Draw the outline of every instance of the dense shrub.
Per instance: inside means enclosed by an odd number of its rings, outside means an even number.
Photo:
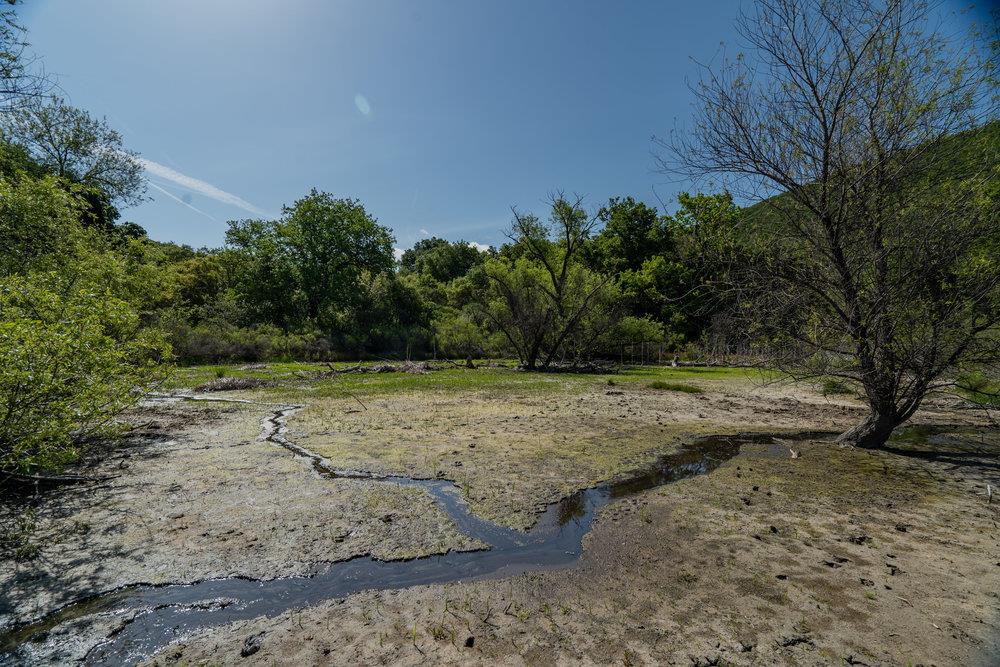
[[[330,343],[327,338],[314,333],[300,334],[286,333],[271,324],[252,327],[239,327],[226,323],[214,322],[192,325],[181,320],[161,323],[176,356],[185,362],[196,363],[219,363],[233,361],[305,360],[327,360],[333,357]]]
[[[0,471],[22,473],[58,471],[80,455],[80,444],[86,437],[113,430],[118,413],[135,403],[160,376],[157,368],[170,349],[156,331],[140,328],[136,313],[123,301],[106,292],[82,288],[52,273],[0,278]]]

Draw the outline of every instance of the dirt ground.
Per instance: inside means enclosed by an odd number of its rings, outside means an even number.
[[[825,397],[811,389],[784,384],[763,384],[754,378],[730,377],[723,380],[686,381],[684,385],[703,390],[703,394],[658,390],[639,383],[566,380],[558,389],[539,392],[422,390],[399,392],[357,400],[352,397],[301,397],[309,406],[291,423],[291,439],[347,468],[427,478],[440,477],[457,481],[474,511],[490,520],[519,530],[532,526],[540,509],[566,495],[633,470],[695,435],[761,431],[843,430],[861,419],[863,411],[857,401],[842,397]],[[919,418],[932,421],[940,417],[940,410],[930,409]]]
[[[927,405],[916,422],[949,425],[952,435],[918,429],[889,452],[870,453],[813,441],[793,445],[802,455],[792,460],[750,450],[711,473],[613,503],[600,512],[576,567],[494,580],[364,593],[301,610],[206,631],[158,653],[156,664],[409,664],[422,662],[532,664],[574,663],[655,664],[993,664],[1000,651],[1000,502],[986,505],[985,484],[1000,485],[1000,437],[982,428],[979,415],[946,396]],[[304,459],[257,437],[273,406],[157,401],[142,409],[150,424],[103,466],[116,477],[96,488],[65,489],[38,507],[40,556],[26,563],[0,562],[0,626],[33,619],[85,595],[134,583],[185,582],[232,576],[266,579],[308,573],[327,563],[359,555],[398,559],[484,546],[460,533],[423,490],[370,481],[321,478]],[[557,390],[407,389],[351,395],[302,384],[231,396],[307,406],[289,420],[287,437],[341,468],[456,480],[477,515],[516,528],[528,527],[544,504],[642,465],[695,433],[839,430],[859,420],[863,409],[853,397],[825,397],[809,386],[760,385],[737,376],[713,380],[684,379],[704,393],[656,390],[640,382],[573,379]],[[38,654],[38,662],[71,661],[102,637],[98,627],[92,639],[61,655]],[[242,657],[247,638],[261,634],[259,651]]]
[[[996,665],[1000,630],[1000,577],[999,506],[986,504],[982,482],[996,478],[997,441],[982,446],[969,436],[959,436],[939,461],[922,460],[922,445],[912,445],[903,453],[870,453],[818,443],[802,443],[800,459],[777,459],[749,451],[709,475],[685,480],[605,508],[587,539],[582,561],[575,568],[498,580],[369,593],[211,631],[161,652],[152,664],[230,664],[238,661],[248,638],[260,635],[253,664],[579,664]]]
[[[50,497],[38,510],[39,525],[31,540],[43,546],[40,556],[26,562],[0,561],[0,625],[35,619],[74,600],[134,583],[192,582],[205,579],[236,576],[264,579],[309,573],[318,564],[366,554],[383,559],[408,558],[447,551],[482,548],[482,544],[465,537],[421,490],[358,480],[326,480],[313,474],[305,463],[277,445],[259,440],[262,418],[271,415],[274,408],[236,404],[178,402],[147,404],[141,414],[150,423],[96,472],[114,477],[99,487],[68,488]]]

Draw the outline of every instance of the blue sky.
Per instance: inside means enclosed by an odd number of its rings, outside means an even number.
[[[199,245],[220,245],[229,219],[270,216],[314,187],[345,197],[357,197],[380,222],[392,228],[402,249],[428,234],[492,245],[502,242],[512,206],[542,212],[546,194],[556,189],[583,194],[594,207],[613,195],[632,195],[652,203],[673,201],[678,185],[655,173],[650,136],[664,133],[690,115],[687,81],[698,73],[690,59],[711,60],[723,41],[731,42],[739,0],[694,2],[462,1],[192,0],[153,2],[126,0],[32,0],[19,9],[33,46],[72,104],[106,117],[148,162],[152,201],[125,211],[123,217],[145,226],[153,238]]]

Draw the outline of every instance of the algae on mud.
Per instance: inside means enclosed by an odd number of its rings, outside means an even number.
[[[413,560],[381,561],[362,557],[334,563],[309,578],[278,579],[264,582],[242,579],[213,580],[187,585],[156,587],[135,587],[110,593],[107,605],[99,598],[59,612],[35,624],[0,638],[0,653],[23,657],[31,654],[25,646],[67,619],[71,620],[113,606],[118,614],[132,613],[131,621],[83,656],[87,664],[131,664],[145,658],[168,643],[211,627],[263,615],[272,616],[293,607],[310,605],[369,589],[390,589],[454,581],[470,581],[566,566],[580,557],[583,538],[590,529],[595,512],[609,502],[691,476],[707,473],[738,453],[741,441],[763,441],[760,436],[702,438],[630,477],[576,493],[549,507],[528,535],[486,523],[470,515],[466,506],[455,498],[450,483],[393,478],[383,480],[391,484],[412,484],[427,489],[452,520],[474,539],[490,544],[488,550],[450,553]],[[323,468],[324,464],[313,457],[328,477],[336,478],[345,473]],[[273,431],[268,437],[285,446],[285,440]],[[287,443],[297,453],[302,451]]]
[[[1000,440],[995,431],[979,429],[971,440],[962,427],[937,462],[919,458],[923,443],[898,443],[907,453],[874,453],[810,442],[793,443],[800,458],[774,457],[769,444],[744,444],[743,453],[706,476],[681,481],[613,503],[599,511],[579,562],[571,569],[535,573],[506,579],[422,586],[399,591],[374,591],[208,631],[158,653],[153,664],[236,661],[244,638],[260,635],[259,661],[264,664],[523,664],[863,664],[964,664],[984,667],[996,665],[1000,622],[996,604],[1000,581],[1000,546],[996,531],[1000,506],[987,506],[982,491],[987,480],[996,478]],[[944,460],[958,453],[965,462],[960,468]],[[857,479],[871,476],[873,481],[858,488]]]
[[[819,391],[750,381],[742,370],[697,374],[696,369],[661,369],[607,376],[532,375],[507,369],[447,370],[424,375],[343,377],[315,380],[272,366],[251,372],[273,375],[274,386],[224,395],[233,398],[308,406],[288,420],[289,437],[322,455],[334,468],[416,478],[454,479],[478,522],[490,521],[508,527],[531,527],[547,503],[641,467],[672,451],[687,437],[711,432],[837,430],[855,421],[862,408],[850,397],[824,398]],[[260,420],[273,408],[187,404],[152,405],[143,408],[156,424],[107,463],[120,477],[89,506],[71,489],[61,498],[68,511],[45,519],[43,528],[51,534],[77,519],[93,526],[88,537],[72,536],[31,570],[4,576],[7,620],[30,620],[86,594],[148,581],[179,582],[234,576],[268,579],[313,573],[318,564],[354,557],[388,559],[483,548],[435,504],[425,488],[392,486],[364,479],[323,479],[275,445],[255,440]],[[654,493],[641,493],[640,530],[628,538],[641,544],[643,532],[662,531],[656,548],[675,551],[668,524],[689,525],[691,511],[735,517],[752,507],[734,501],[732,489],[710,482],[715,491],[702,497],[698,507],[646,510]],[[619,541],[615,558],[624,567],[634,557],[633,573],[616,584],[645,598],[662,596],[662,585],[638,571],[652,554]],[[603,586],[586,554],[634,502],[626,499],[599,512],[595,532],[585,542],[577,584]],[[68,640],[90,632],[105,636],[127,620],[108,618],[88,632],[71,623],[52,635],[63,640],[67,659],[87,648]],[[775,495],[807,493],[798,476],[802,463],[773,462]],[[705,390],[702,394],[651,390],[644,384],[678,378]],[[957,417],[948,405],[930,403],[917,418],[923,424]],[[219,656],[200,640],[184,648],[170,647],[164,655],[199,656]],[[750,578],[740,586],[773,597],[772,585]],[[824,504],[824,494],[808,492],[809,502],[820,513],[837,510]],[[505,585],[518,587],[541,574],[505,578]],[[373,596],[363,592],[344,603],[352,609]],[[561,510],[566,519],[578,515],[581,508],[568,502]],[[409,589],[400,600],[421,599],[423,589]],[[608,553],[601,547],[591,556],[608,567]],[[697,569],[683,563],[678,573],[697,578]],[[844,487],[830,482],[830,494],[840,499]],[[376,654],[369,645],[358,655],[366,662]],[[220,628],[205,637],[227,636],[231,629]],[[731,464],[720,470],[732,486]],[[253,626],[250,620],[235,622],[233,629]],[[702,562],[704,554],[691,552],[692,562]],[[811,539],[825,539],[824,528]]]

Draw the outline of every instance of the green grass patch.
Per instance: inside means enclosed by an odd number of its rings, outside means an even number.
[[[826,378],[821,385],[821,389],[824,396],[833,395],[844,395],[854,393],[854,391],[849,384],[841,380],[834,378]]]
[[[655,381],[648,384],[647,386],[652,389],[668,391],[673,391],[694,394],[699,394],[705,392],[702,388],[692,385],[677,382],[659,381]]]
[[[983,373],[977,371],[964,374],[958,378],[956,385],[960,394],[975,404],[987,406],[1000,406],[1000,383],[986,377]]]
[[[184,366],[175,368],[165,387],[170,390],[187,389],[221,377],[234,378],[251,377],[274,382],[272,386],[259,390],[272,395],[285,394],[320,397],[367,396],[418,391],[469,392],[487,392],[499,395],[543,395],[557,393],[573,394],[614,385],[626,387],[645,385],[660,389],[698,393],[703,389],[682,382],[695,379],[700,383],[747,381],[762,377],[760,371],[741,368],[715,367],[628,367],[615,374],[531,373],[501,367],[447,368],[422,374],[410,373],[348,373],[316,380],[318,373],[330,370],[328,364],[304,362],[271,362],[264,364],[247,364]],[[332,363],[335,368],[354,366],[357,362]]]

